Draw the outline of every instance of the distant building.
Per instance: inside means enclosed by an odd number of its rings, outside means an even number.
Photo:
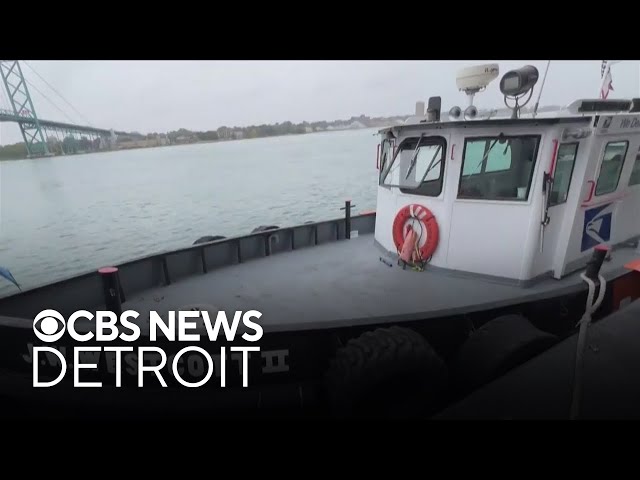
[[[169,138],[165,135],[156,135],[150,138],[146,138],[138,139],[140,138],[122,137],[118,138],[118,149],[141,148],[145,148],[163,146],[169,144]]]
[[[358,121],[353,121],[352,123],[348,125],[348,128],[351,129],[357,129],[366,128],[366,127],[362,122]]]
[[[309,126],[305,126],[305,133],[311,133],[315,130],[313,128]]]
[[[177,137],[176,139],[176,143],[179,144],[194,143],[198,141],[198,140],[197,136],[196,136],[192,134],[188,135],[182,135]]]
[[[239,130],[237,130],[233,132],[233,137],[236,139],[242,139],[243,137],[243,131]]]
[[[232,132],[230,128],[226,127],[221,127],[217,129],[218,137],[221,140],[226,140],[232,138]]]

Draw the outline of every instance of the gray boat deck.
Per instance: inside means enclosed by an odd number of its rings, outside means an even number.
[[[577,341],[576,334],[523,365],[473,393],[467,398],[438,415],[439,419],[569,419]],[[581,413],[578,418],[589,419],[640,419],[640,351],[637,340],[640,336],[640,299],[593,325],[589,329],[584,355],[583,378],[583,393],[581,399]]]
[[[318,329],[441,317],[503,306],[575,292],[586,287],[577,273],[560,280],[549,278],[529,287],[494,282],[439,270],[419,272],[403,269],[393,262],[392,268],[379,260],[383,253],[374,243],[373,233],[354,238],[287,252],[217,269],[205,274],[188,276],[170,285],[152,288],[130,296],[123,305],[123,309],[132,309],[142,314],[153,310],[161,314],[193,305],[206,309],[230,311],[256,309],[263,313],[261,320],[265,332]],[[601,273],[609,279],[624,273],[623,264],[640,256],[633,248],[621,248],[613,252],[613,260],[604,263]]]

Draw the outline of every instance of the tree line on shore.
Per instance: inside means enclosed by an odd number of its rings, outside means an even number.
[[[183,139],[190,139],[194,141],[216,141],[221,140],[254,138],[309,133],[321,131],[351,128],[363,128],[385,126],[396,120],[404,120],[408,116],[378,117],[373,118],[363,115],[352,117],[348,120],[324,121],[295,123],[288,121],[282,123],[254,125],[243,127],[233,127],[221,126],[217,130],[201,131],[191,131],[183,128],[166,134],[170,143],[179,143]],[[146,138],[155,138],[158,133],[149,133]]]
[[[348,120],[325,121],[294,123],[289,121],[273,124],[252,125],[245,127],[232,127],[222,126],[215,130],[201,131],[194,131],[183,128],[165,133],[152,132],[145,135],[134,131],[127,137],[122,137],[119,142],[150,140],[166,137],[166,144],[191,143],[201,141],[218,141],[238,139],[245,139],[307,133],[352,128],[366,128],[386,126],[397,120],[404,120],[408,116],[378,117],[373,118],[363,115],[352,117]],[[71,136],[65,136],[60,142],[56,137],[48,136],[47,142],[50,152],[54,154],[69,153],[75,153],[97,149],[98,140],[91,140],[86,137],[75,138]],[[10,145],[0,146],[0,160],[27,158],[27,151],[24,141]]]
[[[71,136],[66,136],[61,141],[53,136],[47,137],[47,144],[49,152],[55,155],[66,153],[76,153],[97,150],[100,142],[98,138],[90,139],[84,136],[78,139]],[[27,157],[27,149],[24,142],[21,142],[0,147],[0,160],[5,160],[22,159]],[[36,149],[43,151],[41,144],[36,144]]]

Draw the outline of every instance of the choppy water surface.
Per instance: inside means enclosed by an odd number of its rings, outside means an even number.
[[[357,207],[356,212],[375,208],[376,182],[375,158],[377,139],[374,130],[356,130],[135,150],[29,160],[0,162],[0,265],[9,268],[21,285],[28,288],[83,273],[104,265],[118,263],[154,253],[190,245],[202,235],[235,235],[249,232],[258,225],[269,224],[284,226],[339,217],[345,199],[350,198]],[[0,278],[0,297],[13,293],[16,288]]]

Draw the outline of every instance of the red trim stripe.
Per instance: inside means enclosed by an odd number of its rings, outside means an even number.
[[[554,176],[557,157],[559,146],[559,142],[556,138],[552,141],[553,143],[553,152],[552,156],[550,169],[548,173],[551,176],[552,180]]]

